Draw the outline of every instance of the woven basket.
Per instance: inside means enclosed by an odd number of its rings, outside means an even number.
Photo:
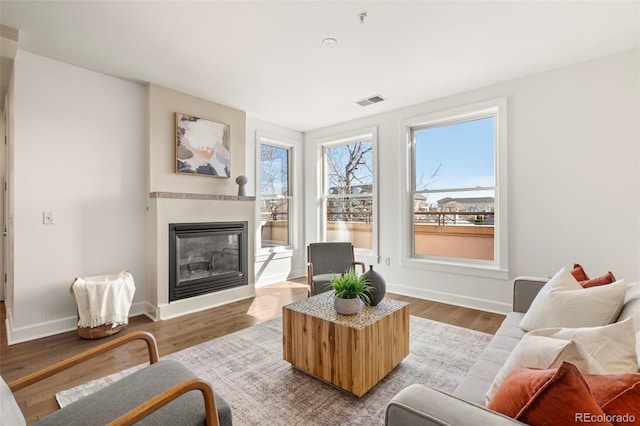
[[[106,337],[115,334],[119,332],[126,327],[126,324],[122,324],[112,327],[112,324],[105,324],[94,327],[77,327],[77,332],[80,337],[84,339],[96,339]],[[79,321],[79,315],[78,318]]]
[[[80,337],[84,339],[92,339],[90,340],[106,337],[115,334],[119,332],[126,327],[126,324],[120,324],[113,328],[111,323],[110,323],[92,327],[77,327],[77,332]],[[73,283],[70,289],[70,293],[74,296]],[[80,320],[79,313],[78,315],[78,321]]]

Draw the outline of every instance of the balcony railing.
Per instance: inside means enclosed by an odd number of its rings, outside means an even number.
[[[456,212],[430,211],[428,212],[415,212],[414,235],[414,253],[418,255],[453,257],[484,260],[494,260],[494,212]],[[373,232],[371,211],[360,211],[347,212],[329,212],[324,235],[328,241],[350,241],[358,248],[371,249]],[[288,213],[271,214],[263,212],[262,219],[263,246],[288,245]],[[349,217],[353,220],[345,220]]]
[[[354,210],[352,211],[327,211],[327,221],[332,222],[359,222],[368,224],[372,223],[372,212],[364,210]]]
[[[494,225],[494,218],[495,212],[461,211],[456,212],[444,211],[420,211],[418,212],[414,212],[415,219],[415,223],[425,223],[441,225],[464,223],[462,224],[487,225]]]

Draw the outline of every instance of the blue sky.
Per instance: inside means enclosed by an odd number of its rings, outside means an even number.
[[[442,189],[483,186],[495,186],[494,147],[494,137],[495,117],[489,117],[446,126],[429,128],[416,131],[416,177],[417,189]],[[429,177],[437,170],[441,166],[436,177],[429,183]],[[472,194],[466,193],[458,196],[475,196]],[[421,188],[420,183],[427,184],[427,188]],[[477,196],[484,196],[487,194],[477,194]]]

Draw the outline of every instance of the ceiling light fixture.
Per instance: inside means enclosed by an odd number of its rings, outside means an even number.
[[[363,24],[365,19],[368,16],[366,11],[361,11],[363,12],[358,13],[358,15],[357,15],[359,19],[361,24]]]
[[[330,37],[322,40],[322,45],[326,48],[330,48],[334,46],[338,43],[336,39],[334,38],[330,38]]]

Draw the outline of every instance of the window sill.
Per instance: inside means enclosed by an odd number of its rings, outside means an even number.
[[[294,249],[286,247],[273,247],[275,248],[264,249],[260,249],[255,255],[255,261],[258,262],[265,261],[269,259],[280,259],[289,258],[293,257]]]
[[[465,275],[505,280],[509,280],[509,273],[508,269],[502,269],[497,266],[465,263],[451,262],[429,259],[419,259],[414,258],[410,259],[403,259],[401,262],[401,267],[410,268]]]

